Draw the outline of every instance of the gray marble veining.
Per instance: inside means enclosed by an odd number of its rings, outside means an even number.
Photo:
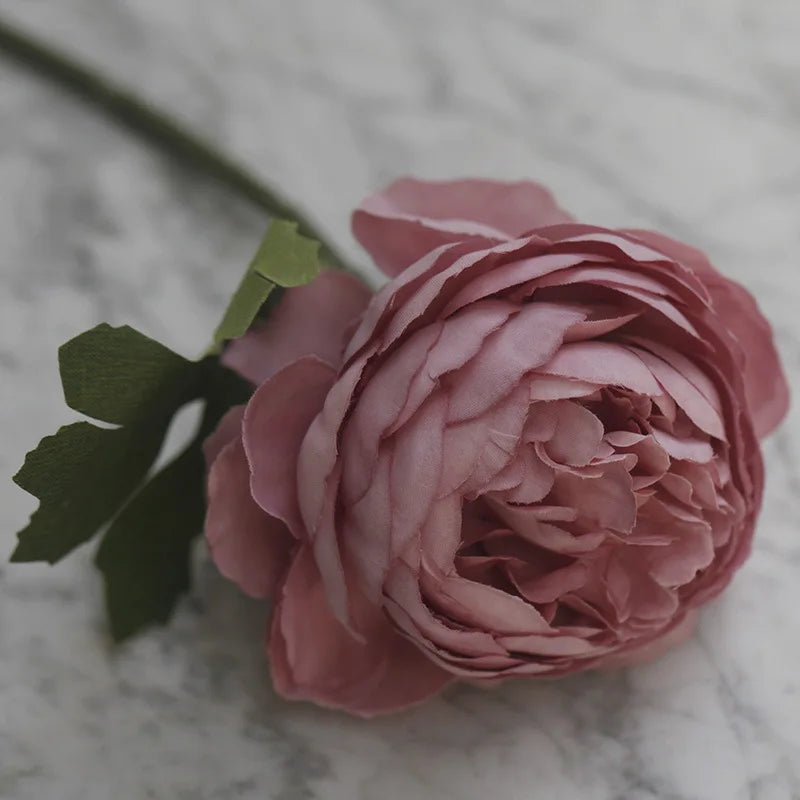
[[[236,0],[0,0],[0,12],[70,49],[194,125],[294,198],[353,256],[364,260],[348,233],[348,211],[362,197],[396,175],[534,177],[552,186],[563,205],[587,221],[658,228],[704,247],[718,264],[749,286],[774,322],[795,394],[800,393],[800,47],[800,9],[795,0],[683,0],[670,3],[502,0]],[[113,651],[105,636],[98,582],[87,548],[56,568],[0,565],[0,799],[5,800],[103,800],[107,798],[397,800],[415,798],[593,800],[794,800],[800,797],[800,510],[800,422],[794,414],[765,447],[770,480],[755,553],[726,595],[705,612],[698,637],[653,666],[545,683],[513,683],[491,692],[462,687],[404,715],[369,723],[283,701],[272,695],[260,643],[266,611],[219,578],[199,547],[197,584],[171,627]],[[56,345],[99,320],[132,324],[191,356],[200,349],[263,228],[264,217],[208,183],[175,167],[49,86],[0,61],[0,431],[0,552],[7,554],[33,503],[9,479],[36,438],[73,418],[63,407],[56,371]]]

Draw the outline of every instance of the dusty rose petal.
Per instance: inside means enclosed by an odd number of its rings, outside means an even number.
[[[335,618],[351,632],[354,636],[358,636],[353,625],[353,620],[344,562],[337,533],[338,521],[338,490],[341,477],[341,464],[336,464],[333,471],[324,485],[323,503],[319,520],[315,528],[310,531],[311,544],[325,590],[331,612]]]
[[[565,337],[565,342],[572,342],[597,338],[621,328],[638,317],[640,312],[633,312],[625,314],[596,316],[592,319],[577,323],[570,328]]]
[[[528,382],[530,397],[531,401],[543,401],[565,399],[576,397],[584,397],[597,392],[598,386],[594,383],[553,375],[533,375]]]
[[[437,271],[420,284],[409,288],[413,289],[402,304],[393,309],[380,336],[381,342],[380,352],[390,349],[404,336],[413,330],[418,330],[422,324],[436,323],[438,315],[450,316],[445,310],[449,298],[468,282],[496,268],[497,257],[508,257],[525,252],[532,246],[530,239],[518,239],[476,249],[464,244],[455,246],[450,258],[442,260]]]
[[[371,296],[369,288],[351,273],[330,269],[323,272],[309,284],[285,290],[278,305],[267,318],[242,337],[229,343],[221,359],[223,363],[256,385],[260,384],[284,366],[303,356],[314,355],[336,367],[341,363],[347,329],[366,308]]]
[[[713,458],[714,452],[710,442],[699,439],[687,437],[676,437],[669,433],[655,428],[652,435],[656,440],[673,459],[686,460],[702,463],[707,463]]]
[[[380,441],[396,425],[409,391],[410,376],[411,380],[423,371],[426,359],[438,336],[438,327],[430,326],[411,337],[389,357],[363,391],[342,436],[341,447],[348,502],[353,503],[366,491],[371,480],[370,469],[377,456]]]
[[[422,577],[423,590],[427,599],[459,623],[481,630],[511,634],[550,630],[549,626],[536,609],[519,598],[493,587],[467,580],[456,575],[436,576],[423,572]]]
[[[626,339],[637,346],[637,352],[648,351],[670,365],[697,389],[709,403],[718,415],[723,413],[723,406],[719,390],[709,374],[690,358],[665,344],[641,337],[631,336]]]
[[[458,490],[465,492],[482,488],[512,460],[517,441],[521,435],[527,409],[527,394],[524,387],[512,392],[481,417],[447,426],[442,441],[443,455],[439,491],[439,498]]]
[[[302,442],[312,421],[321,410],[336,373],[330,365],[314,357],[304,357],[281,369],[262,384],[248,403],[244,416],[243,439],[252,474],[250,484],[253,498],[268,513],[284,521],[298,538],[305,533],[298,505],[297,482],[297,461]]]
[[[693,422],[703,431],[719,439],[725,440],[724,423],[719,412],[715,409],[702,393],[681,373],[663,360],[645,351],[631,348],[647,366],[653,375]]]
[[[597,653],[597,648],[595,644],[582,638],[563,634],[556,636],[529,635],[507,636],[501,637],[497,640],[511,651],[525,653],[539,657],[566,656],[580,656]]]
[[[772,432],[783,419],[789,407],[789,389],[775,345],[771,326],[761,312],[754,298],[743,286],[727,279],[720,274],[701,251],[665,236],[651,231],[633,230],[632,234],[693,270],[704,282],[711,296],[714,308],[734,335],[745,352],[744,376],[749,404],[754,417],[757,435],[762,438]]]
[[[562,473],[557,476],[554,497],[564,505],[577,509],[580,514],[603,529],[609,528],[620,532],[631,532],[636,519],[635,499],[632,492],[630,476],[622,464],[610,464],[599,478],[581,478],[569,473]]]
[[[440,395],[430,399],[394,437],[390,483],[391,489],[391,513],[390,526],[393,552],[400,552],[412,537],[419,533],[436,498],[442,470],[444,421],[447,413],[447,399]]]
[[[298,475],[303,475],[303,480],[298,481],[298,496],[300,508],[307,531],[312,534],[319,525],[325,500],[327,482],[336,465],[338,431],[352,400],[353,393],[365,366],[364,360],[353,364],[335,383],[326,397],[321,413],[316,416],[305,435],[298,458]]]
[[[345,351],[344,360],[345,367],[349,366],[353,360],[361,355],[363,349],[372,343],[372,349],[377,350],[384,337],[385,329],[391,321],[396,310],[403,307],[412,297],[436,275],[449,268],[465,254],[472,252],[470,244],[456,243],[441,246],[427,254],[412,266],[402,272],[394,279],[387,283],[374,295],[367,308]]]
[[[552,437],[545,443],[545,449],[549,456],[559,463],[574,466],[586,466],[596,454],[604,433],[603,425],[593,413],[576,403],[565,401],[557,404],[557,423]]]
[[[402,709],[436,693],[451,680],[451,676],[435,665],[404,637],[400,635],[380,609],[355,597],[351,604],[364,641],[357,642],[331,614],[316,565],[310,550],[304,546],[297,554],[286,578],[274,616],[269,642],[273,680],[276,690],[286,698],[309,700],[328,707],[341,708],[365,717]]]
[[[224,447],[212,464],[208,477],[205,531],[211,554],[221,573],[236,583],[248,594],[255,597],[271,596],[286,570],[294,539],[282,521],[265,513],[253,500],[249,490],[250,472],[240,437]]]
[[[548,465],[544,464],[537,455],[534,447],[530,446],[523,448],[518,460],[523,466],[523,476],[517,485],[503,493],[503,498],[508,502],[522,504],[532,504],[543,500],[552,488],[555,480],[554,470]]]
[[[576,561],[569,565],[538,576],[528,577],[525,568],[518,569],[512,567],[510,571],[520,591],[529,601],[539,603],[551,602],[572,591],[579,589],[585,584],[589,567],[581,561]]]
[[[581,555],[592,551],[608,539],[604,532],[598,531],[577,536],[562,527],[542,520],[538,514],[535,506],[516,506],[503,503],[493,503],[499,516],[519,535],[541,547],[568,555]]]
[[[343,543],[357,580],[368,600],[378,603],[392,548],[392,503],[390,481],[392,462],[391,454],[386,451],[379,454],[371,470],[373,478],[366,492],[354,504],[345,506],[342,514],[343,524],[347,530],[347,536]]]
[[[450,421],[463,421],[483,413],[513,389],[525,373],[550,360],[558,350],[567,328],[584,318],[584,313],[579,309],[544,303],[526,305],[496,333],[488,337],[479,355],[463,369],[450,393],[449,416]]]
[[[662,390],[650,371],[638,357],[627,349],[611,342],[593,341],[571,343],[561,347],[554,356],[540,371],[545,373],[600,385],[620,385],[645,395],[659,395]]]
[[[554,273],[558,275],[566,268],[581,264],[587,257],[581,253],[551,253],[548,244],[540,242],[536,248],[538,252],[526,253],[527,257],[504,260],[489,271],[477,276],[462,288],[450,301],[445,311],[448,315],[461,308],[467,308],[474,303],[521,285],[528,286],[536,279]]]
[[[671,529],[677,534],[675,540],[666,548],[659,547],[650,549],[651,562],[649,573],[657,582],[666,587],[682,586],[691,582],[699,571],[708,567],[713,560],[715,551],[709,523],[699,521],[692,523],[675,519]]]
[[[381,193],[367,198],[353,215],[353,233],[380,267],[390,276],[396,275],[425,254],[444,243],[475,237],[500,240],[517,237],[540,226],[569,221],[572,217],[558,207],[548,189],[532,182],[507,183],[487,180],[463,180],[444,182],[420,181],[408,178],[398,180]]]
[[[461,498],[455,492],[449,496],[438,500],[434,503],[420,534],[419,541],[409,542],[404,552],[399,554],[403,562],[418,571],[424,562],[427,568],[442,571],[447,570],[453,562],[460,543],[464,528]]]
[[[415,628],[432,644],[438,647],[449,648],[470,656],[491,655],[504,655],[504,649],[498,645],[490,634],[482,631],[470,631],[448,625],[439,617],[433,614],[422,596],[418,576],[406,565],[402,563],[394,565],[387,581],[387,596],[405,612]],[[396,608],[390,605],[389,611],[392,615]]]
[[[587,227],[582,231],[559,237],[559,245],[565,249],[572,250],[577,242],[588,253],[609,257],[616,262],[624,264],[644,265],[662,260],[663,256],[660,251],[627,236],[622,231]]]
[[[404,405],[390,432],[405,424],[434,390],[443,376],[463,366],[478,354],[487,337],[500,328],[517,309],[513,304],[492,300],[477,302],[462,312],[449,317],[444,323],[439,334],[420,368],[409,383]]]
[[[653,295],[677,299],[677,295],[668,285],[647,274],[604,264],[588,263],[580,266],[544,275],[536,281],[535,285],[540,288],[575,284],[602,285],[629,288],[651,293]]]

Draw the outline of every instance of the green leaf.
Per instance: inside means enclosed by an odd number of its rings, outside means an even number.
[[[205,465],[199,442],[195,442],[181,455],[153,477],[128,503],[104,535],[96,557],[96,564],[104,576],[106,604],[112,635],[115,641],[122,641],[153,624],[163,624],[168,620],[180,596],[189,589],[191,584],[190,559],[192,542],[202,529],[204,517],[204,485]]]
[[[71,408],[93,418],[120,425],[130,424],[160,412],[176,408],[196,395],[196,364],[185,359],[164,346],[127,326],[114,328],[106,324],[101,324],[64,344],[59,350],[59,366],[66,402]]]
[[[253,394],[254,388],[252,384],[237,373],[222,365],[216,357],[208,356],[197,364],[200,372],[200,379],[202,387],[202,395],[209,404],[202,424],[206,427],[209,433],[215,428],[220,417],[232,406],[246,403]]]
[[[41,504],[20,536],[12,561],[56,561],[106,527],[95,562],[103,574],[112,635],[122,641],[150,624],[166,622],[179,597],[190,585],[190,548],[203,526],[205,465],[201,445],[228,407],[248,400],[253,386],[223,367],[214,355],[192,363],[131,328],[100,325],[66,343],[59,351],[60,374],[68,406],[86,415],[120,427],[108,429],[80,421],[45,439],[29,454],[15,481],[39,499]],[[320,273],[319,244],[298,234],[295,222],[273,221],[214,336],[217,353],[226,340],[243,335],[258,315],[267,316],[278,302],[283,289],[308,283]],[[148,473],[158,454],[172,418],[179,408],[198,397],[205,401],[205,412],[199,432],[179,457],[148,480]]]
[[[95,562],[105,578],[106,603],[114,640],[121,641],[152,624],[167,622],[179,598],[190,586],[190,546],[203,526],[205,466],[201,443],[227,408],[248,398],[253,388],[210,356],[195,366],[129,329],[117,332],[112,339],[106,329],[79,337],[61,352],[66,398],[73,408],[109,421],[125,422],[144,409],[184,402],[193,395],[185,390],[190,384],[191,367],[199,367],[206,410],[199,434],[181,455],[144,485],[123,508],[103,537]],[[273,221],[214,334],[214,344],[217,351],[225,341],[243,335],[277,289],[305,284],[317,276],[321,269],[318,256],[319,244],[298,234],[296,223]],[[159,389],[155,392],[128,390],[129,375],[138,383]],[[87,363],[101,366],[99,373],[90,367],[78,370]]]
[[[323,268],[319,260],[320,243],[299,235],[297,223],[277,220],[272,222],[256,253],[231,300],[214,335],[212,352],[218,353],[224,342],[244,335],[276,287],[287,288],[306,284],[315,278]]]
[[[235,373],[221,366],[217,360],[209,358],[200,363],[205,382],[206,406],[202,422],[197,434],[181,455],[153,477],[128,503],[104,535],[96,557],[96,564],[104,576],[106,604],[112,635],[115,641],[123,641],[152,624],[164,624],[170,617],[180,597],[191,585],[190,559],[193,540],[202,532],[205,510],[205,461],[201,444],[228,408],[245,401],[252,392],[252,386]]]
[[[111,518],[144,477],[158,454],[170,418],[163,417],[152,419],[148,425],[138,428],[103,429],[86,422],[79,422],[63,427],[54,435],[43,438],[36,449],[29,453],[23,466],[14,479],[19,486],[40,499],[40,506],[33,514],[27,527],[19,533],[19,542],[10,559],[16,562],[45,561],[52,564],[89,539]]]
[[[319,242],[306,238],[298,233],[298,223],[282,220],[277,220],[272,222],[253,260],[252,268],[256,273],[282,287],[290,287],[302,285],[310,282],[321,272],[322,266],[319,260]]]
[[[68,341],[59,351],[60,369],[66,400],[71,407],[92,417],[124,427],[107,430],[82,421],[62,428],[54,436],[46,437],[28,457],[14,481],[41,501],[26,528],[19,533],[19,542],[11,561],[57,561],[90,538],[111,519],[144,478],[158,454],[170,422],[178,408],[198,395],[204,369],[128,327],[115,328],[102,324]]]
[[[244,276],[230,302],[221,321],[214,334],[214,349],[218,352],[224,342],[244,335],[256,317],[261,307],[266,301],[275,286],[273,282],[252,271],[248,271]]]

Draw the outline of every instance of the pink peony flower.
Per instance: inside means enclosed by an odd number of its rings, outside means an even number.
[[[274,685],[281,694],[369,716],[422,700],[455,678],[487,684],[515,676],[553,676],[647,657],[690,634],[697,608],[721,592],[747,556],[762,495],[763,473],[758,438],[775,428],[787,409],[788,396],[769,326],[746,291],[719,274],[699,251],[651,232],[602,229],[576,223],[536,184],[469,181],[436,184],[403,179],[367,201],[353,214],[354,233],[391,280],[373,296],[354,276],[328,271],[308,286],[291,290],[268,322],[230,345],[224,360],[259,386],[245,409],[232,410],[206,445],[209,460],[207,538],[219,569],[251,595],[276,598],[268,644]]]

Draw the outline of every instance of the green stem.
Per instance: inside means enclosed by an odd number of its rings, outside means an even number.
[[[248,171],[225,154],[159,109],[45,43],[0,19],[0,54],[45,77],[69,91],[76,97],[89,104],[119,125],[131,131],[167,155],[221,183],[272,216],[297,221],[302,234],[322,243],[322,258],[335,267],[351,269],[350,265],[324,237],[312,222],[287,200],[253,177]]]

